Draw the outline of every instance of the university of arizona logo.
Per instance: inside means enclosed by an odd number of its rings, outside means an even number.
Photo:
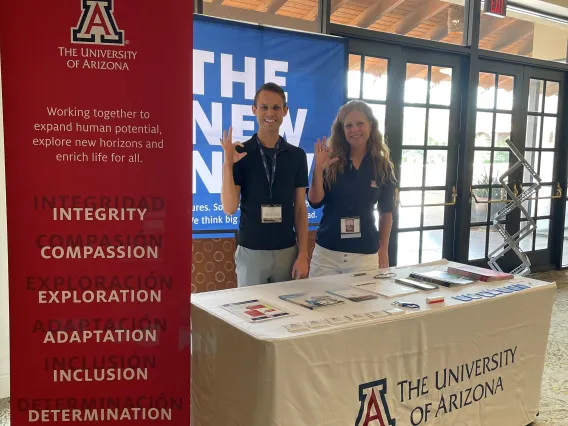
[[[72,28],[71,43],[81,43],[101,45],[124,45],[124,31],[120,30],[117,25],[114,17],[113,0],[81,0],[82,8],[82,13],[76,28]]]
[[[360,407],[355,426],[396,426],[396,420],[391,418],[388,406],[386,400],[387,384],[386,379],[376,381],[359,385],[359,395]]]

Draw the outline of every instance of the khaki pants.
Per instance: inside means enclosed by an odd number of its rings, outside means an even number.
[[[298,255],[298,247],[294,246],[286,249],[278,250],[252,250],[241,246],[237,246],[235,257],[236,270],[238,287],[242,287],[277,282],[288,281],[292,279],[292,269]]]

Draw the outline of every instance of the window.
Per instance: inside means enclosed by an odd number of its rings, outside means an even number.
[[[453,68],[415,63],[407,63],[404,96],[402,154],[401,164],[399,224],[397,265],[407,265],[443,259],[445,216],[446,209],[443,205],[447,197],[447,173],[450,144],[456,142],[450,140],[450,116]]]
[[[318,32],[318,15],[319,9],[317,0],[204,0],[203,5],[203,10],[204,14],[223,18],[244,21],[261,24],[288,28],[297,30],[313,32]]]
[[[537,228],[527,237],[521,241],[520,246],[524,252],[548,248],[550,230],[551,208],[551,199],[556,196],[557,186],[553,181],[554,175],[555,158],[558,150],[557,137],[557,131],[559,118],[558,101],[560,86],[559,82],[535,79],[531,79],[529,87],[528,110],[525,144],[525,157],[531,168],[541,177],[541,187],[534,196],[522,204],[535,222]],[[525,168],[523,172],[523,190],[534,184],[534,179],[531,173]],[[527,225],[526,219],[522,217],[521,227]]]
[[[566,62],[566,56],[568,40],[568,17],[564,23],[559,19],[548,17],[537,12],[533,12],[509,5],[507,9],[507,17],[501,18],[486,15],[482,12],[479,37],[481,49],[496,51],[511,54],[558,62]]]
[[[509,169],[510,161],[509,148],[505,141],[511,138],[513,95],[515,80],[512,76],[491,73],[481,72],[479,78],[476,119],[475,146],[473,166],[470,230],[469,260],[486,258],[492,252],[502,243],[503,239],[493,225],[493,220],[498,212],[508,204],[506,191],[501,185],[499,179],[501,175]]]
[[[388,78],[388,59],[350,54],[349,59],[348,84],[348,98],[353,99],[362,99],[371,107],[379,124],[379,129],[385,136],[386,114],[387,86]]]
[[[465,18],[464,0],[459,0],[450,2],[441,0],[331,0],[331,23],[358,27],[383,32],[404,35],[410,37],[444,42],[454,44],[462,44]]]

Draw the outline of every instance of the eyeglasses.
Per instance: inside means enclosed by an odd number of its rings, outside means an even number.
[[[285,105],[272,105],[272,106],[264,104],[261,104],[256,107],[266,112],[270,109],[272,109],[274,112],[278,112],[285,108]]]
[[[379,273],[377,274],[372,278],[377,279],[383,279],[392,278],[396,277],[396,273],[392,272],[389,272],[385,273]]]

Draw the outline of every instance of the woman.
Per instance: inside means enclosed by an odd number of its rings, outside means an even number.
[[[365,102],[354,100],[341,107],[333,124],[331,136],[326,147],[326,137],[315,144],[315,168],[308,194],[309,203],[314,208],[323,207],[323,214],[318,231],[310,268],[310,277],[347,273],[370,270],[389,267],[388,250],[394,204],[394,167],[390,157],[390,152],[378,128],[378,123],[371,109]],[[375,223],[375,207],[377,203],[380,215],[378,231]]]

